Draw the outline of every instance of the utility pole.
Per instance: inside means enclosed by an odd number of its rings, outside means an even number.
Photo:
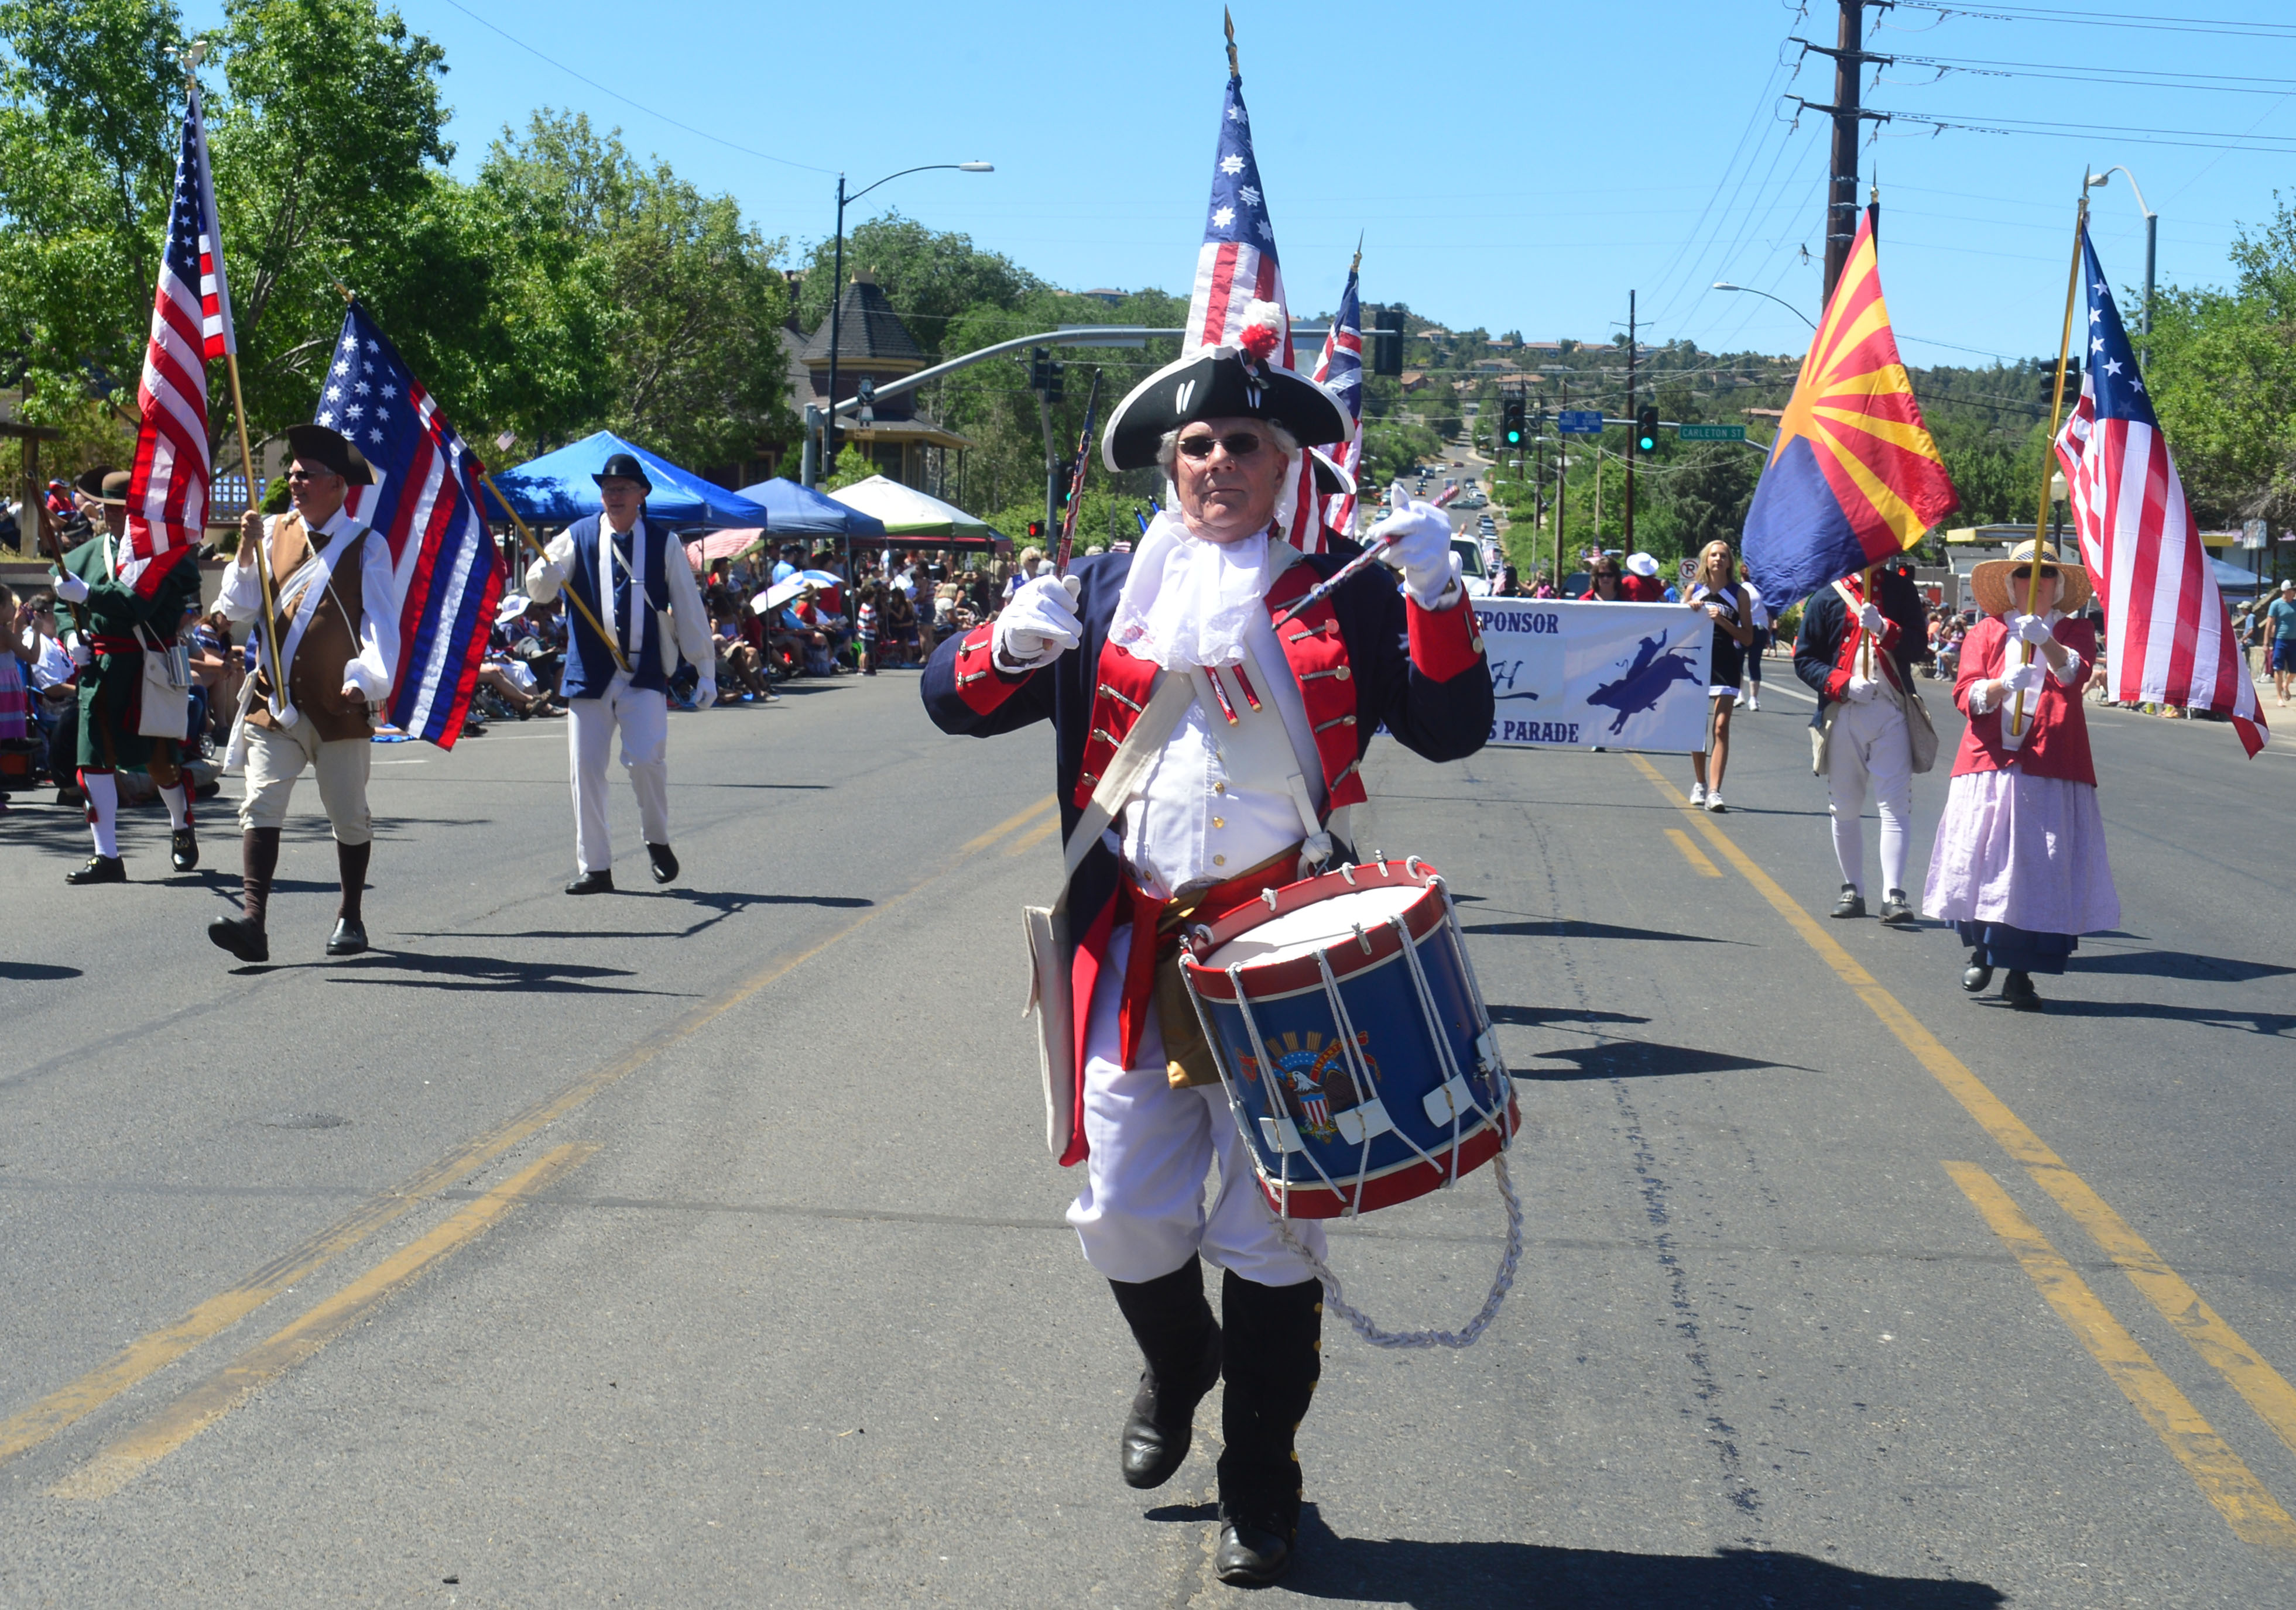
[[[1830,105],[1793,97],[1803,110],[1827,114],[1833,121],[1824,237],[1824,300],[1829,303],[1855,237],[1858,201],[1857,150],[1860,125],[1866,120],[1888,120],[1888,114],[1863,110],[1859,102],[1862,70],[1866,64],[1891,64],[1896,58],[1866,53],[1863,48],[1863,13],[1868,4],[1887,7],[1892,0],[1837,0],[1840,12],[1836,46],[1828,47],[1797,39],[1804,49],[1832,57],[1836,64],[1834,98]]]
[[[1567,508],[1567,445],[1558,429],[1557,494],[1555,504],[1556,517],[1554,524],[1553,584],[1560,596],[1562,581],[1563,529]],[[1567,410],[1569,399],[1567,378],[1561,382],[1562,406]]]
[[[1630,289],[1628,330],[1628,396],[1625,413],[1630,421],[1636,413],[1637,403],[1636,382],[1636,351],[1637,347],[1636,292]],[[1628,552],[1634,552],[1635,479],[1635,462],[1638,450],[1630,433],[1627,458],[1624,525],[1624,545]]]

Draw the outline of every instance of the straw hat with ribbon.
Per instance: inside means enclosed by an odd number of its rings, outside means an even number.
[[[1979,610],[1991,617],[2024,611],[2028,584],[2022,576],[2013,576],[2013,571],[2030,565],[2038,547],[2045,569],[2054,569],[2059,584],[2054,609],[2067,616],[2078,613],[2088,601],[2093,592],[2084,568],[2077,562],[2069,564],[2062,560],[2052,545],[2028,539],[2013,546],[2006,556],[1976,563],[1971,573],[1971,590]]]

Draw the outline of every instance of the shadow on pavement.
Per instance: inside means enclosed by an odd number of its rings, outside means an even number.
[[[1548,1082],[1705,1074],[1761,1068],[1793,1068],[1795,1065],[1784,1065],[1692,1047],[1624,1040],[1595,1047],[1558,1049],[1534,1054],[1543,1062],[1570,1064],[1569,1069],[1546,1067],[1514,1067],[1510,1070],[1517,1080]]]
[[[2296,972],[2296,967],[2173,952],[2080,952],[2068,960],[2069,973],[2150,977],[2199,981],[2249,982]]]
[[[1718,939],[1699,935],[1623,927],[1570,919],[1554,919],[1541,920],[1482,924],[1463,924],[1464,931],[1470,936],[1552,937],[1727,944],[1746,944],[1747,941]]]
[[[2125,1001],[2095,1001],[2067,998],[2049,991],[2046,977],[2041,982],[2046,1015],[2101,1018],[2143,1018],[2236,1029],[2259,1034],[2284,1038],[2296,1034],[2296,1014],[2246,1010],[2234,1008],[2172,1006],[2156,1003]],[[1985,997],[1978,1004],[1998,1008],[1998,997]]]
[[[439,955],[378,949],[330,964],[331,981],[443,990],[501,990],[529,993],[680,995],[683,992],[641,989],[592,981],[632,977],[631,970],[560,962],[518,962],[482,957]],[[372,976],[380,971],[405,971],[432,976],[398,978]]]
[[[1331,1532],[1310,1506],[1301,1516],[1300,1560],[1282,1586],[1300,1597],[1360,1600],[1414,1606],[1415,1610],[1484,1610],[1492,1606],[1571,1607],[1663,1606],[1668,1610],[1698,1610],[1762,1606],[1785,1610],[1977,1610],[2006,1603],[2005,1594],[1984,1583],[1879,1576],[1798,1554],[1724,1548],[1710,1555],[1647,1555],[1523,1543],[1344,1538]]]
[[[1650,1021],[1649,1017],[1610,1011],[1566,1008],[1545,1008],[1492,1005],[1486,1009],[1492,1024],[1524,1026],[1543,1026],[1552,1023],[1604,1023],[1643,1024]]]
[[[0,960],[0,980],[28,982],[59,981],[83,976],[81,969],[57,965]]]

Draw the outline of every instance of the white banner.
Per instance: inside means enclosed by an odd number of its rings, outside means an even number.
[[[1496,699],[1490,744],[1692,753],[1704,745],[1710,708],[1709,663],[1715,625],[1705,614],[1677,604],[1636,604],[1487,598],[1474,601]]]

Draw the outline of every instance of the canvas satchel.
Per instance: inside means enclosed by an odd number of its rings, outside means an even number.
[[[162,647],[140,624],[135,632],[143,645],[141,696],[137,728],[140,736],[182,740],[188,736],[188,702],[190,678],[186,649],[180,642]]]
[[[1053,905],[1024,907],[1024,924],[1030,964],[1029,992],[1023,1012],[1035,1015],[1046,1105],[1047,1148],[1056,1160],[1065,1155],[1073,1138],[1075,1087],[1077,1075],[1074,1014],[1079,1005],[1072,1000],[1068,888],[1077,870],[1194,701],[1194,689],[1189,677],[1160,674],[1152,697],[1105,770],[1065,847],[1061,894]]]
[[[1912,771],[1915,774],[1928,773],[1934,765],[1939,745],[1939,736],[1921,694],[1909,682],[1898,692],[1906,723]]]

